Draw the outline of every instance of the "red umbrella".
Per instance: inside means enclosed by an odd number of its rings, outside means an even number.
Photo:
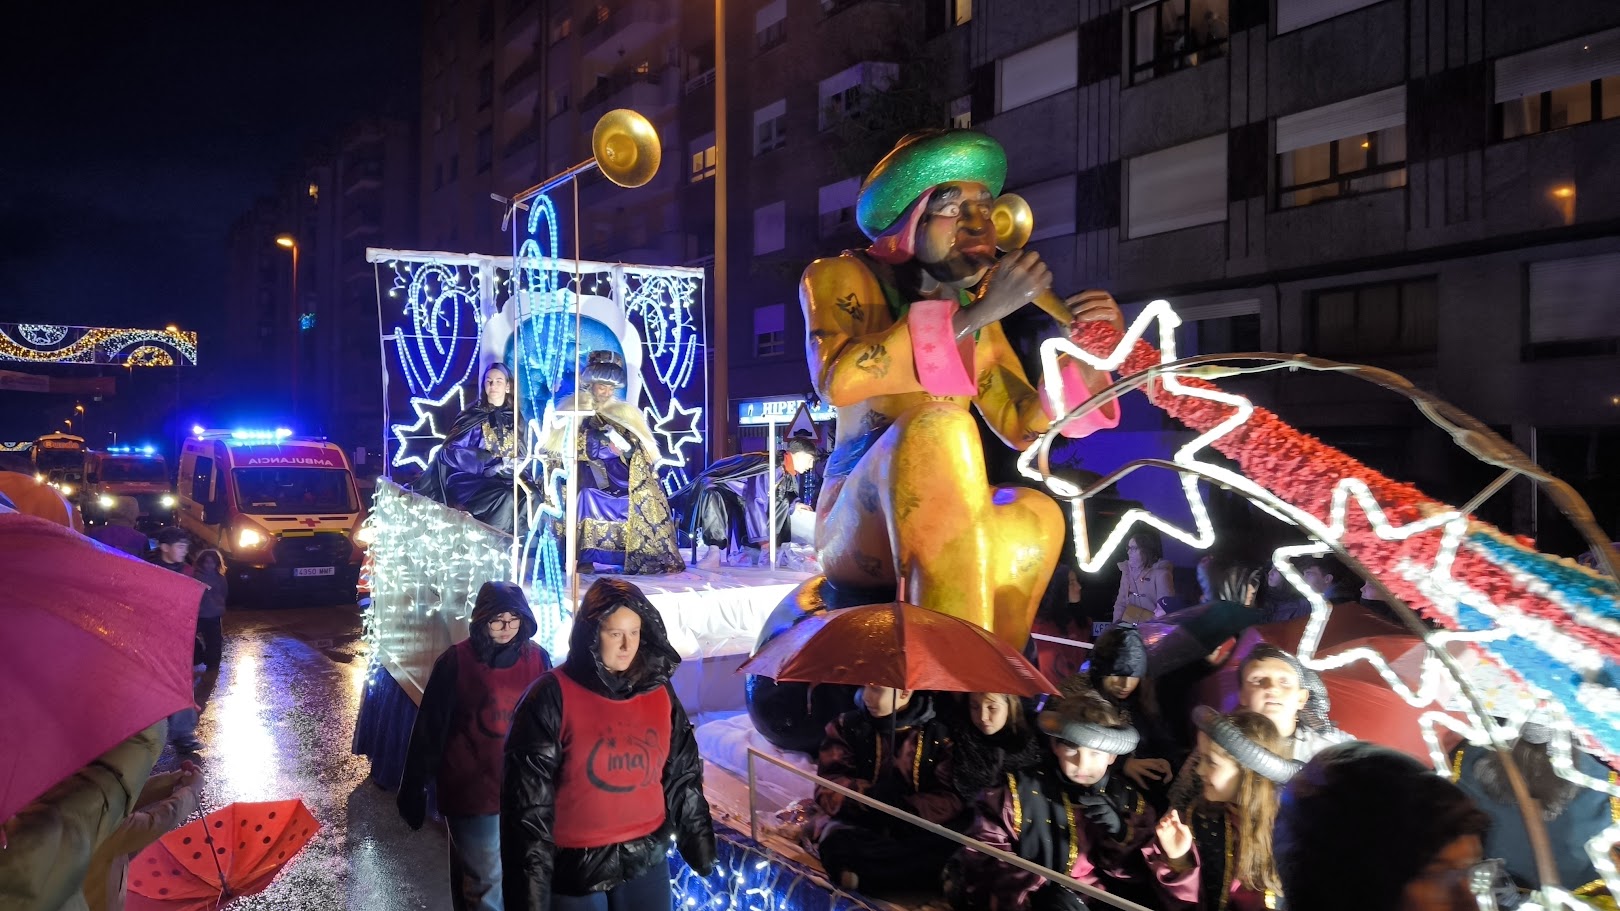
[[[125,906],[132,911],[206,911],[217,907],[222,900],[261,892],[297,852],[311,839],[320,826],[299,799],[260,803],[236,803],[213,812],[167,834],[135,856],[129,870],[129,896]]]
[[[18,513],[0,512],[0,552],[6,556],[6,594],[0,603],[0,730],[8,732],[0,744],[0,821],[4,821],[49,788],[117,744],[169,714],[192,705],[192,651],[202,583],[101,546],[58,524]]]
[[[807,617],[766,643],[739,671],[776,680],[833,684],[888,686],[901,689],[958,692],[996,692],[1031,697],[1059,690],[1020,654],[981,627],[954,617],[899,601],[829,611]]]

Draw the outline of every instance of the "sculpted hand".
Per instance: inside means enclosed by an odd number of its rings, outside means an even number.
[[[1035,251],[1021,250],[1006,255],[992,267],[985,279],[981,282],[975,302],[969,307],[957,313],[954,324],[959,339],[1022,308],[1051,287],[1052,277],[1050,270]]]
[[[1160,820],[1156,828],[1156,833],[1159,844],[1167,857],[1173,860],[1183,858],[1190,852],[1193,842],[1193,831],[1180,818],[1178,811],[1173,810]]]
[[[1122,334],[1125,330],[1125,322],[1121,311],[1116,301],[1106,292],[1098,290],[1088,290],[1072,296],[1065,301],[1065,305],[1072,315],[1071,331],[1077,333],[1085,328],[1082,324],[1093,321],[1106,322]]]

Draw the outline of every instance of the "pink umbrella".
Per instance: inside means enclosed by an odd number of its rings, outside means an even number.
[[[0,822],[115,745],[170,714],[193,704],[191,665],[197,610],[204,587],[197,581],[103,547],[66,528],[40,518],[0,510],[0,554],[6,555],[5,594],[0,600],[0,730],[9,732],[0,745]]]

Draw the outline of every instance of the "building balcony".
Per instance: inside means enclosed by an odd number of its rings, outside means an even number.
[[[502,97],[509,99],[513,97],[538,93],[543,60],[543,56],[537,52],[529,55],[502,83]]]
[[[509,158],[526,148],[533,146],[540,138],[543,124],[537,123],[531,123],[530,125],[519,131],[504,145],[502,152],[502,159]]]
[[[642,72],[634,70],[620,72],[603,79],[583,96],[580,102],[581,113],[588,122],[592,122],[607,109],[629,108],[651,118],[657,113],[672,105],[671,80],[666,78],[666,67]]]
[[[670,24],[666,3],[661,0],[623,0],[605,14],[588,14],[579,22],[577,31],[585,60],[597,65],[609,64],[617,60],[623,50],[636,48],[657,38]]]

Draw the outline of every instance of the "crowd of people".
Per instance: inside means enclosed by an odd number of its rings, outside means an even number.
[[[1493,750],[1460,746],[1452,781],[1398,750],[1354,740],[1332,724],[1327,691],[1318,675],[1285,649],[1260,643],[1236,664],[1238,702],[1230,713],[1196,705],[1185,719],[1168,717],[1147,668],[1147,651],[1134,624],[1122,623],[1099,636],[1086,669],[1060,683],[1061,694],[1040,706],[1006,693],[952,694],[864,687],[854,708],[830,723],[816,759],[818,774],[830,782],[1123,899],[1152,908],[1253,911],[1278,908],[1385,909],[1513,908],[1540,884],[1522,819]],[[1088,900],[1055,882],[822,787],[818,787],[800,836],[839,887],[889,899],[937,889],[959,911],[1080,909]],[[1582,845],[1611,819],[1609,799],[1556,777],[1548,761],[1548,729],[1527,724],[1512,753],[1557,835],[1562,883],[1602,890]]]

